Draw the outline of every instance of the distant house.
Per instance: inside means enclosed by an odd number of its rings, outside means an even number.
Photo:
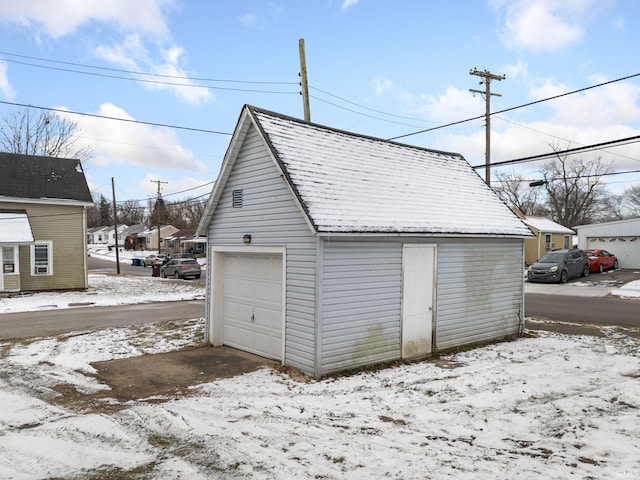
[[[205,252],[206,244],[206,238],[198,237],[195,236],[195,228],[191,228],[187,229],[182,229],[172,234],[165,238],[166,252],[169,253],[189,253],[200,254]]]
[[[530,216],[525,216],[515,209],[515,212],[530,229],[535,234],[535,238],[530,238],[525,240],[525,264],[530,265],[534,263],[547,252],[558,249],[565,249],[573,247],[573,237],[577,234],[573,230],[563,226],[544,217]]]
[[[99,227],[94,227],[87,229],[87,244],[98,244],[105,243],[102,241],[103,237],[102,232],[106,230],[107,227],[101,226],[97,226]]]
[[[630,219],[578,226],[574,227],[578,234],[578,246],[583,249],[601,249],[606,250],[616,256],[619,262],[620,268],[640,268],[640,217]]]
[[[123,230],[119,235],[119,243],[123,243],[126,250],[145,250],[147,236],[139,239],[138,235],[148,230],[150,228],[146,225],[142,224],[135,224],[137,225],[132,225]]]
[[[171,225],[163,225],[159,227],[149,227],[145,230],[137,234],[137,239],[142,249],[147,250],[158,250],[158,246],[162,253],[167,249],[167,243],[165,239],[179,230],[179,229]],[[157,237],[159,233],[161,237]]]
[[[10,292],[64,289],[86,289],[88,285],[86,260],[87,248],[86,209],[93,204],[81,164],[79,160],[0,153],[0,239],[2,254],[2,273],[0,277],[0,292]]]
[[[421,358],[454,347],[516,336],[524,323],[523,241],[533,235],[527,226],[501,201],[460,154],[436,151],[341,131],[252,107],[244,106],[197,233],[208,237],[206,331],[210,345],[227,345],[280,361],[317,378],[334,371],[399,359]]]

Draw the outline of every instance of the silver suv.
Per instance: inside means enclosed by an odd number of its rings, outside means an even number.
[[[588,256],[582,249],[565,249],[548,252],[535,263],[529,267],[527,278],[531,282],[550,282],[565,283],[571,278],[581,276],[585,277],[589,275],[590,270]]]

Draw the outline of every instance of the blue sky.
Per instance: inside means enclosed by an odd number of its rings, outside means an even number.
[[[150,180],[163,180],[162,193],[168,201],[207,194],[216,176],[243,104],[247,104],[302,118],[303,106],[299,90],[299,39],[304,38],[311,99],[311,120],[316,123],[381,138],[392,138],[483,115],[485,100],[468,89],[485,89],[469,71],[475,68],[506,76],[505,80],[491,83],[493,112],[640,73],[637,59],[640,31],[640,2],[629,0],[497,0],[466,2],[343,0],[217,1],[181,0],[28,1],[0,0],[0,101],[0,117],[12,113],[15,103],[180,127],[174,128],[70,114],[83,130],[80,140],[93,147],[93,157],[84,166],[91,190],[111,198],[111,177],[115,180],[117,201],[154,197],[158,186]],[[570,148],[640,135],[640,76],[492,117],[492,163],[550,152],[551,145]],[[402,138],[403,143],[462,153],[473,166],[484,163],[485,139],[483,118]],[[640,147],[635,143],[598,152],[619,171],[640,170]],[[607,178],[613,192],[638,184],[640,176],[627,174]],[[541,162],[517,167],[533,180]]]

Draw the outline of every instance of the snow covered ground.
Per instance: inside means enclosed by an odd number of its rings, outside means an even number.
[[[516,478],[640,478],[640,342],[619,330],[603,329],[603,337],[569,336],[536,331],[519,340],[443,356],[437,360],[393,367],[317,381],[304,381],[267,368],[245,375],[195,386],[179,397],[144,399],[99,413],[78,410],[59,401],[61,386],[86,394],[110,389],[96,380],[91,362],[175,350],[202,342],[203,319],[195,319],[181,324],[155,324],[0,343],[0,478],[23,479],[59,478],[96,479],[326,478],[331,479]],[[92,299],[97,303],[112,297],[133,303],[140,298],[133,283],[122,291],[122,278],[91,276]],[[166,299],[182,283],[196,288],[195,282],[153,281],[154,295]],[[103,402],[112,406],[119,402],[109,398]],[[2,299],[9,304],[23,299]],[[39,308],[34,300],[28,308]]]

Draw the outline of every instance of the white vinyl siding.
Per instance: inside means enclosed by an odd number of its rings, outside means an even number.
[[[523,246],[520,240],[506,241],[475,240],[464,242],[442,242],[438,246],[436,345],[437,350],[516,335],[523,320]]]
[[[401,294],[401,260],[402,244],[397,242],[383,243],[343,242],[327,241],[324,246],[322,282],[323,281],[320,334],[321,363],[320,374],[347,368],[393,360],[400,357],[400,316]]]
[[[207,233],[209,244],[213,246],[227,245],[243,245],[243,235],[251,235],[251,246],[286,246],[286,324],[285,363],[308,373],[313,373],[315,353],[315,325],[314,321],[315,295],[316,240],[311,231],[285,182],[281,177],[261,137],[252,128],[242,145],[232,172],[224,188]],[[242,190],[242,207],[233,207],[233,191]]]

